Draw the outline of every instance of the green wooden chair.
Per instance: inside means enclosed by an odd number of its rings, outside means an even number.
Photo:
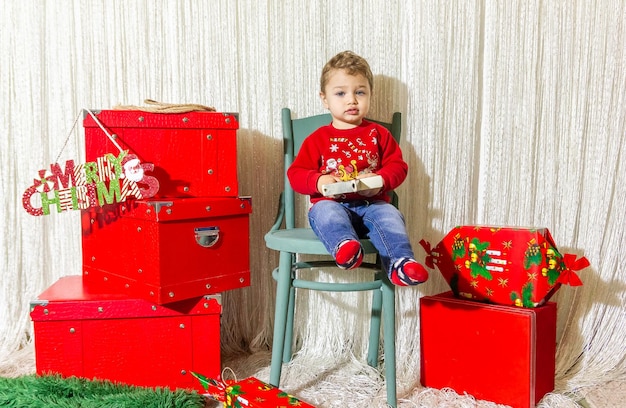
[[[367,360],[368,364],[373,367],[377,367],[381,325],[382,319],[384,338],[384,358],[387,399],[387,403],[394,408],[397,404],[396,389],[395,332],[395,287],[388,279],[386,272],[381,269],[378,254],[374,263],[364,263],[358,268],[374,270],[373,281],[334,283],[305,280],[298,276],[299,269],[327,267],[337,268],[336,264],[311,228],[295,228],[295,195],[285,174],[284,190],[280,198],[279,210],[275,223],[265,237],[267,247],[280,252],[279,264],[272,274],[277,283],[276,303],[270,377],[270,383],[279,388],[282,364],[290,361],[292,356],[295,296],[295,289],[304,289],[336,292],[373,291],[370,331]],[[292,120],[290,108],[283,108],[282,113],[282,123],[285,153],[284,157],[285,173],[296,155],[304,139],[318,128],[331,122],[331,114],[325,114]],[[378,122],[389,129],[395,139],[399,141],[401,130],[401,113],[395,112],[391,123]],[[320,255],[328,255],[328,260],[298,261],[297,254]],[[377,254],[376,249],[368,239],[362,239],[361,243],[365,254]],[[397,206],[397,196],[393,192],[392,203]]]

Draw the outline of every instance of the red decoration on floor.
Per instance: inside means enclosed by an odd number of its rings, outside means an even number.
[[[291,407],[314,408],[314,406],[302,401],[295,397],[283,391],[254,377],[250,377],[240,381],[230,380],[214,379],[195,372],[191,373],[196,377],[203,386],[207,392],[205,395],[222,402],[224,407],[243,408],[243,407],[274,408],[278,407],[283,408]]]

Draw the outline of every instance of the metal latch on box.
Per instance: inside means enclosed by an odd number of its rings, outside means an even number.
[[[215,245],[219,241],[220,233],[219,227],[215,226],[206,227],[194,228],[195,237],[196,241],[200,246],[205,247],[211,247]]]

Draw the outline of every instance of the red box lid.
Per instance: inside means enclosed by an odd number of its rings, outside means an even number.
[[[230,113],[197,111],[182,113],[155,113],[136,110],[91,110],[103,125],[110,128],[166,128],[189,129],[239,129],[238,113]],[[99,127],[92,117],[87,112],[84,118],[83,125],[85,128],[94,127]]]
[[[160,305],[141,299],[132,298],[119,293],[104,293],[92,285],[85,284],[81,275],[73,275],[61,278],[38,296],[36,300],[31,301],[31,317],[33,321],[47,321],[128,318],[179,316],[192,315],[221,314],[221,295],[217,294]]]
[[[250,197],[240,197],[236,198],[228,197],[202,197],[200,198],[182,198],[150,200],[138,200],[130,202],[125,205],[120,205],[120,215],[126,217],[156,222],[165,222],[196,219],[200,218],[229,216],[250,214],[252,211],[252,201]]]

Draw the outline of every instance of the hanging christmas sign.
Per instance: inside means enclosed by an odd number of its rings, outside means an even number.
[[[46,169],[39,170],[32,185],[25,190],[22,197],[23,208],[30,214],[35,216],[48,215],[54,211],[58,213],[74,210],[79,210],[124,202],[129,199],[144,199],[152,197],[159,191],[159,180],[145,173],[154,171],[154,163],[141,163],[136,155],[122,149],[112,136],[89,109],[84,109],[94,120],[109,139],[119,151],[118,155],[108,153],[91,162],[75,165],[74,160],[66,160],[64,169],[58,162],[58,158]],[[79,114],[74,122],[68,138],[72,133],[80,116]]]
[[[138,158],[127,150],[123,150],[116,156],[110,153],[98,158],[94,161],[76,165],[73,160],[66,160],[64,168],[58,163],[51,164],[49,168],[40,170],[32,185],[23,192],[22,202],[24,209],[30,214],[35,216],[48,215],[52,212],[60,213],[67,211],[84,209],[123,202],[129,199],[146,199],[154,196],[159,191],[159,181],[146,173],[154,170],[154,163],[141,163]]]

